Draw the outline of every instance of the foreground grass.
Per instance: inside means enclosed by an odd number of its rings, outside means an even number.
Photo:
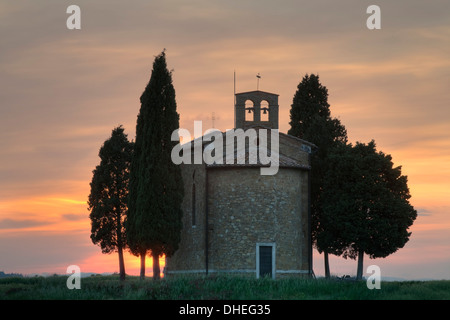
[[[128,277],[124,282],[120,282],[117,276],[94,276],[81,279],[81,290],[69,290],[66,286],[67,276],[52,276],[54,277],[14,278],[8,278],[0,279],[0,300],[13,299],[92,299],[100,300],[109,299],[130,299],[135,300],[148,299],[181,300],[219,299],[232,300],[259,300],[268,299],[285,300],[309,299],[320,300],[324,299],[365,300],[381,299],[394,300],[426,299],[437,300],[450,300],[450,281],[445,280],[437,281],[381,282],[381,290],[369,290],[364,281],[358,282],[329,280],[321,279],[316,280],[284,279],[275,280],[265,279],[253,279],[221,276],[217,277],[193,277],[164,279],[159,281],[147,280],[141,281],[136,277]]]

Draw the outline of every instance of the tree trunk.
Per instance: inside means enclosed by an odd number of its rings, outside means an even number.
[[[119,261],[119,275],[120,281],[124,281],[125,279],[126,274],[125,271],[125,267],[123,254],[123,250],[121,246],[120,245],[118,249]]]
[[[145,278],[145,263],[146,251],[143,251],[140,255],[140,280],[144,280]]]
[[[325,277],[326,279],[330,279],[330,275],[329,260],[328,254],[325,250],[324,252],[324,257],[325,273]]]
[[[153,259],[153,279],[155,280],[159,280],[160,278],[160,271],[159,258],[159,254],[155,253],[152,253]]]
[[[357,271],[357,275],[356,280],[362,280],[363,266],[364,251],[360,249],[358,253],[358,260]]]
[[[119,260],[119,277],[120,281],[124,281],[126,276],[125,271],[125,267],[123,253],[123,243],[127,241],[122,241],[126,238],[122,231],[121,214],[117,212],[116,217],[117,224],[116,229],[117,245]]]

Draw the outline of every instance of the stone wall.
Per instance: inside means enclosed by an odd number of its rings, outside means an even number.
[[[275,243],[277,277],[284,272],[290,272],[294,274],[308,270],[308,214],[307,171],[297,169],[281,168],[275,176],[261,176],[259,168],[218,168],[209,170],[209,268],[214,272],[225,271],[231,271],[256,274],[256,243]]]
[[[182,173],[185,190],[185,194],[182,205],[183,213],[183,228],[181,232],[181,238],[179,248],[172,257],[166,260],[166,271],[197,272],[204,273],[205,265],[205,215],[206,209],[205,205],[206,171],[204,164],[188,164],[190,165],[181,164]],[[193,224],[193,186],[195,182],[195,224]]]
[[[307,143],[302,143],[294,137],[284,134],[280,133],[279,138],[279,153],[289,157],[295,159],[300,163],[306,167],[310,166],[308,153],[302,150],[301,145],[305,144],[308,146],[311,144]]]

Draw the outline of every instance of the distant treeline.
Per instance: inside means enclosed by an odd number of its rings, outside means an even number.
[[[16,277],[23,277],[23,275],[22,274],[14,273],[5,273],[2,271],[0,271],[0,278]]]

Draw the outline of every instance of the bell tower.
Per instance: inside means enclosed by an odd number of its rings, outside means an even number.
[[[252,126],[260,126],[267,127],[271,129],[279,129],[278,118],[279,112],[278,99],[279,95],[258,90],[256,91],[244,92],[235,94],[235,128],[240,128],[245,129]],[[246,118],[246,114],[253,116]]]

